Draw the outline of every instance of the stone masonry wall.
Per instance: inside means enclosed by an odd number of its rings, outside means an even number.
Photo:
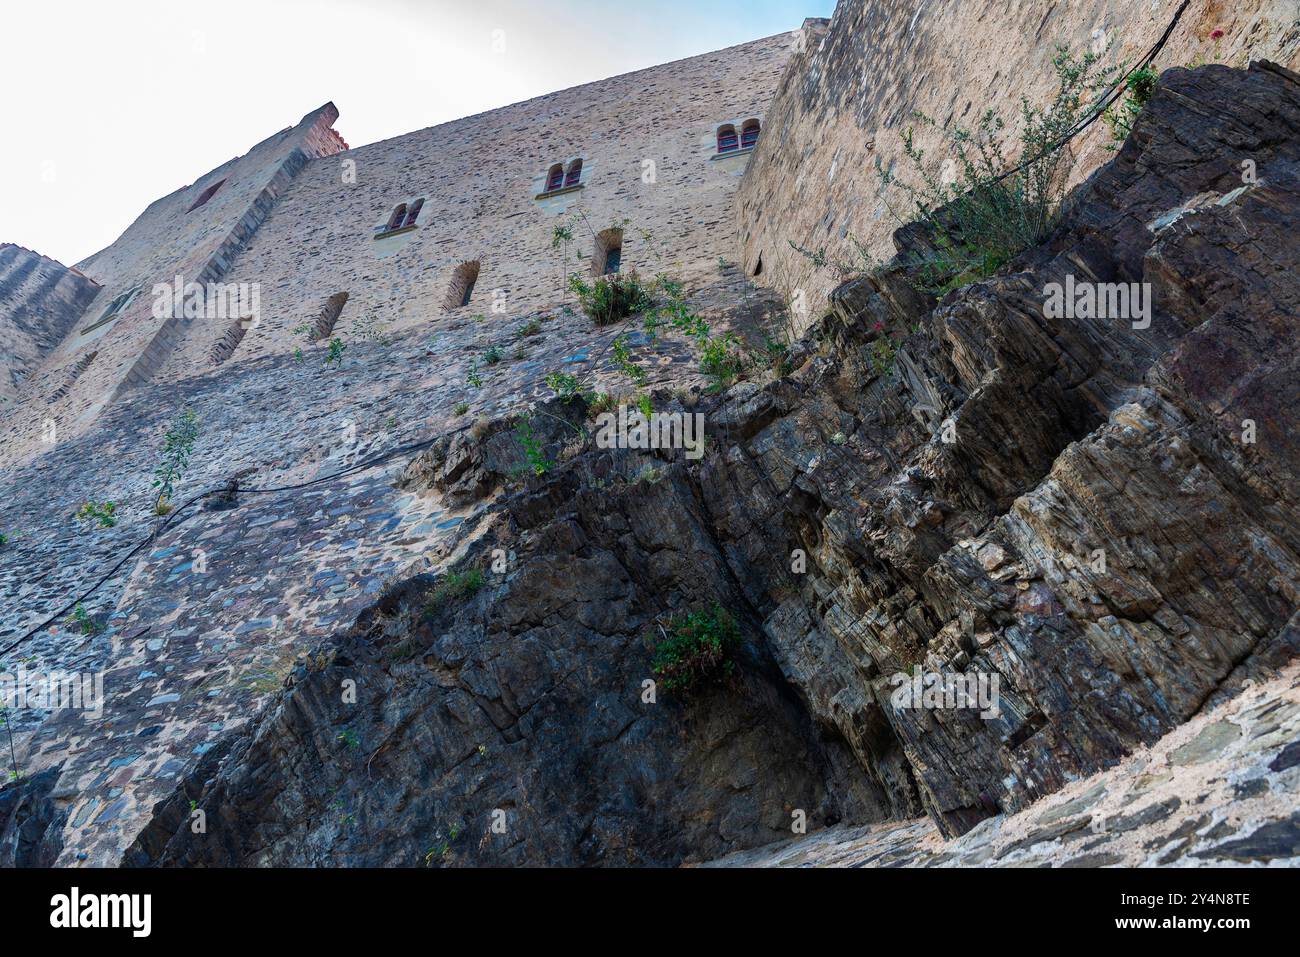
[[[40,363],[47,353],[59,343],[100,289],[95,282],[77,271],[24,248],[11,244],[0,244],[0,350],[0,404],[11,404],[23,382]],[[65,378],[54,387],[59,388],[67,382]],[[69,374],[81,371],[75,367]]]
[[[124,290],[143,289],[119,319],[86,337],[72,331],[42,367],[63,370],[92,350],[98,356],[65,393],[37,378],[3,422],[0,526],[11,538],[0,551],[0,648],[5,648],[64,605],[158,526],[150,483],[168,424],[183,407],[196,411],[202,429],[176,502],[249,469],[243,485],[271,490],[329,476],[368,456],[469,426],[477,416],[498,416],[547,394],[546,373],[571,370],[600,388],[619,388],[608,347],[617,329],[594,330],[561,287],[562,265],[549,240],[562,214],[575,230],[567,268],[587,268],[594,232],[625,222],[622,269],[681,278],[698,309],[723,328],[761,318],[770,302],[735,269],[732,199],[745,159],[712,160],[716,124],[762,116],[785,66],[793,36],[783,35],[576,88],[343,153],[330,105],[150,207],[115,244],[78,266],[102,285],[79,330]],[[224,735],[254,715],[300,655],[350,622],[399,570],[436,566],[448,535],[470,512],[394,488],[407,456],[303,489],[241,496],[239,509],[185,511],[84,602],[86,612],[106,627],[93,637],[61,619],[3,655],[4,666],[103,674],[105,710],[16,713],[18,759],[24,775],[57,769],[51,799],[63,818],[61,864],[116,861],[156,803]],[[258,284],[261,316],[217,363],[214,352],[232,330],[228,320],[156,320],[151,288],[176,276]],[[688,344],[662,335],[655,344],[633,337],[651,389],[702,384]],[[325,366],[326,345],[296,333],[342,291],[349,294],[331,332],[347,345],[341,367]],[[534,200],[551,161],[583,156],[582,186],[564,203]],[[416,229],[378,241],[372,236],[397,203],[424,198]],[[481,265],[469,306],[444,306],[453,268],[472,259]],[[116,502],[118,523],[104,529],[73,518],[89,499]],[[225,176],[226,181],[205,206],[186,212],[200,192]],[[59,423],[56,443],[42,443],[41,425],[52,416]],[[481,388],[468,383],[471,362],[482,371]],[[484,361],[490,345],[500,346],[502,362]]]

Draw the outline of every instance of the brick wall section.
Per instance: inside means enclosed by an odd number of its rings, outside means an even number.
[[[892,232],[900,225],[878,199],[877,157],[887,166],[903,159],[899,136],[919,110],[942,124],[973,126],[984,109],[996,108],[1013,132],[1022,92],[1033,102],[1045,103],[1056,87],[1050,61],[1056,44],[1068,43],[1077,55],[1090,47],[1097,30],[1105,32],[1108,62],[1137,61],[1165,30],[1182,0],[986,0],[840,0],[827,32],[793,57],[736,200],[744,264],[751,273],[761,256],[763,271],[757,281],[789,298],[802,289],[807,307],[805,324],[824,312],[827,294],[839,281],[831,269],[817,267],[790,246],[791,241],[813,251],[824,248],[836,259],[860,263],[849,236],[864,242],[878,259],[893,255]],[[1294,0],[1193,0],[1156,63],[1157,70],[1198,61],[1244,65],[1247,59],[1266,58],[1295,69],[1300,63],[1300,25]],[[1074,143],[1072,180],[1078,182],[1114,155],[1105,148],[1111,133],[1100,121]],[[942,155],[939,135],[919,128],[915,142],[932,157]]]
[[[22,384],[41,364],[46,355],[56,347],[80,317],[100,288],[95,282],[77,271],[17,245],[0,243],[0,405],[7,405],[14,400]],[[56,379],[61,370],[53,368],[48,373]]]

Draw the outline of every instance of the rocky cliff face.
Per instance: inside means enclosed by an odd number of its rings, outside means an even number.
[[[506,421],[456,434],[411,464],[402,482],[450,501],[485,506],[463,527],[445,568],[482,569],[484,588],[428,606],[435,579],[415,575],[394,585],[345,635],[302,662],[282,694],[254,721],[207,756],[134,844],[128,864],[678,863],[779,838],[802,810],[811,825],[930,815],[943,835],[956,835],[1109,765],[1291,659],[1300,648],[1299,450],[1288,416],[1296,405],[1300,256],[1293,234],[1300,203],[1300,78],[1278,66],[1169,70],[1119,155],[1078,190],[1055,236],[996,276],[933,300],[909,283],[908,254],[921,237],[903,229],[891,267],[836,289],[832,314],[791,350],[789,376],[742,383],[687,410],[659,395],[662,407],[705,415],[705,456],[594,448],[579,404],[542,407],[530,420],[550,470],[520,479],[526,460]],[[738,680],[695,697],[644,697],[653,634],[670,613],[716,601],[734,611],[746,636]],[[1150,323],[1124,318],[1050,318],[1044,292],[1052,282],[1149,283]],[[996,717],[968,708],[905,708],[890,701],[897,677],[917,670],[996,681],[1001,699]],[[906,336],[886,363],[875,342],[895,330]]]
[[[840,0],[828,29],[799,46],[778,94],[765,114],[763,135],[736,200],[743,263],[752,274],[762,264],[757,281],[806,307],[796,319],[811,323],[824,314],[830,292],[843,280],[836,269],[816,265],[790,247],[791,241],[813,252],[823,248],[831,261],[861,265],[858,243],[883,261],[892,255],[891,235],[899,224],[882,200],[876,164],[907,169],[900,134],[914,128],[917,147],[932,157],[945,155],[941,128],[974,128],[982,111],[994,105],[1013,129],[1019,120],[1016,105],[1022,95],[1039,105],[1053,94],[1052,58],[1056,44],[1068,44],[1075,53],[1098,52],[1104,65],[1136,64],[1167,31],[1171,31],[1153,66],[1159,72],[1181,65],[1215,62],[1244,67],[1250,59],[1267,59],[1300,70],[1300,13],[1292,0],[1059,0],[1047,4],[1034,0]],[[1113,158],[1107,124],[1099,122],[1072,141],[1064,161],[1075,184]],[[936,120],[935,128],[916,120],[917,111]]]

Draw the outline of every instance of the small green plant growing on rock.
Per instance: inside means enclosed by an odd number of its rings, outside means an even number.
[[[155,471],[152,486],[158,492],[155,504],[155,514],[166,515],[172,510],[171,500],[177,483],[185,472],[200,430],[198,418],[192,410],[186,409],[177,415],[164,437],[161,462]]]
[[[729,384],[744,370],[744,361],[739,349],[739,341],[733,333],[727,333],[719,336],[707,337],[701,342],[700,365],[702,371],[713,379],[715,389]]]
[[[484,583],[484,577],[482,571],[476,567],[450,573],[444,576],[427,596],[421,615],[426,618],[432,617],[440,607],[448,602],[462,599],[471,596],[481,589]]]
[[[487,365],[494,365],[500,363],[503,358],[502,352],[498,346],[494,344],[489,346],[484,355],[484,363]]]
[[[546,474],[556,463],[547,459],[541,446],[536,437],[532,427],[531,416],[522,416],[515,429],[516,440],[523,452],[527,465],[527,470],[538,476]]]
[[[540,318],[533,318],[516,329],[516,338],[524,338],[539,335],[542,331],[542,326]]]
[[[915,141],[913,127],[901,132],[904,155],[912,168],[911,184],[901,179],[877,157],[876,170],[885,204],[901,222],[916,220],[927,226],[934,249],[913,263],[922,286],[938,295],[993,274],[1026,249],[1043,242],[1058,224],[1068,171],[1065,148],[1072,134],[1093,108],[1095,94],[1113,80],[1117,68],[1098,68],[1098,56],[1090,52],[1076,59],[1066,46],[1058,46],[1053,61],[1058,88],[1051,102],[1040,109],[1022,97],[1020,108],[1021,163],[1010,169],[1005,155],[1004,122],[991,108],[981,115],[974,131],[958,127],[941,132],[952,153],[946,164],[936,168]],[[923,125],[937,130],[934,119],[917,112],[916,119]],[[905,199],[902,210],[896,209],[889,198],[900,192]]]
[[[665,691],[688,693],[705,684],[727,682],[735,679],[737,667],[732,656],[742,642],[739,629],[733,617],[715,602],[708,611],[693,611],[671,621],[663,630],[663,639],[654,646],[652,671]]]
[[[869,355],[872,371],[879,376],[892,375],[896,367],[897,355],[902,345],[901,337],[896,330],[890,330],[886,333],[882,332],[883,324],[877,321],[875,329],[879,334],[877,338],[872,341]]]
[[[345,747],[349,748],[356,747],[359,742],[357,735],[352,729],[346,729],[337,735],[336,740],[342,743]]]
[[[632,354],[624,337],[620,335],[614,339],[611,345],[614,364],[625,375],[636,384],[644,383],[647,377],[646,371],[633,360]]]
[[[461,416],[465,414],[469,411],[469,407],[468,403],[462,401],[462,402],[457,403],[453,410],[453,414],[456,416]]]
[[[117,522],[115,502],[110,501],[100,502],[91,500],[83,504],[77,513],[77,518],[86,521],[97,522],[100,527],[106,528],[115,526]]]
[[[562,402],[568,403],[582,395],[582,390],[580,382],[576,376],[570,373],[552,372],[546,376],[545,382]]]
[[[448,829],[448,835],[445,839],[438,835],[439,840],[427,850],[425,857],[425,867],[432,867],[435,861],[440,861],[446,857],[450,850],[451,844],[455,842],[461,832],[463,826],[459,823],[452,823]]]
[[[1114,142],[1108,147],[1113,150],[1129,136],[1136,118],[1154,94],[1159,75],[1149,67],[1143,67],[1132,71],[1125,84],[1125,94],[1121,102],[1105,111],[1104,117],[1111,130]]]
[[[327,354],[324,359],[324,363],[327,368],[332,365],[337,369],[341,367],[346,345],[340,337],[334,337],[329,340]]]
[[[99,621],[89,614],[82,603],[78,601],[68,619],[68,624],[87,636],[92,636],[100,633],[104,629]]]
[[[467,383],[472,387],[476,389],[481,388],[483,384],[483,379],[478,367],[477,359],[472,358],[470,364],[467,375]]]

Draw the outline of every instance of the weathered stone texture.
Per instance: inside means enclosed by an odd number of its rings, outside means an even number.
[[[1038,104],[1048,102],[1055,86],[1051,60],[1056,44],[1069,44],[1076,54],[1105,45],[1104,64],[1135,63],[1165,31],[1183,0],[1070,0],[1045,4],[1039,0],[841,0],[827,30],[793,57],[780,92],[768,110],[765,131],[737,200],[743,265],[751,275],[761,259],[763,270],[757,281],[791,300],[801,291],[805,326],[825,311],[829,293],[842,279],[831,267],[818,267],[790,246],[791,241],[813,252],[824,248],[833,260],[864,267],[853,238],[883,262],[893,254],[891,235],[900,224],[881,201],[875,161],[908,175],[899,134],[915,126],[917,146],[936,161],[947,154],[939,132],[915,121],[918,110],[945,127],[974,127],[980,114],[992,106],[1006,121],[1014,143],[1021,95]],[[1249,59],[1265,58],[1295,69],[1300,67],[1300,17],[1292,0],[1192,0],[1153,66],[1159,71],[1193,63],[1220,62],[1244,67]],[[1069,176],[1076,184],[1111,158],[1108,126],[1100,121],[1070,145]]]
[[[0,246],[0,349],[0,407],[12,403],[24,381],[39,367],[47,354],[56,347],[80,317],[99,289],[96,283],[79,272],[18,246],[6,243]],[[54,390],[67,390],[89,363],[84,355],[67,366],[43,371],[50,378]]]
[[[406,487],[483,504],[444,552],[481,565],[494,547],[514,556],[489,593],[421,623],[415,615],[426,580],[375,606],[343,640],[322,646],[323,664],[238,737],[226,759],[192,773],[137,846],[133,862],[409,861],[414,822],[377,809],[415,799],[402,785],[421,769],[424,734],[460,782],[481,712],[510,745],[452,808],[439,787],[419,794],[443,815],[465,813],[478,840],[450,861],[617,863],[617,833],[639,833],[640,861],[673,862],[721,841],[758,842],[775,827],[772,805],[802,807],[807,794],[861,795],[844,817],[911,817],[924,808],[947,837],[1028,805],[1156,740],[1250,678],[1266,677],[1295,655],[1300,585],[1300,527],[1295,506],[1300,453],[1283,423],[1295,397],[1300,248],[1283,235],[1300,205],[1300,77],[1267,62],[1243,71],[1216,66],[1168,72],[1121,154],[1080,189],[1058,233],[1011,272],[963,287],[937,302],[913,291],[903,261],[835,290],[835,313],[792,351],[793,375],[700,400],[714,445],[701,461],[598,449],[560,424],[538,433],[557,469],[517,485],[522,453],[494,441],[511,423],[441,444],[407,470]],[[520,719],[549,694],[590,715],[625,715],[617,727],[637,727],[637,683],[648,661],[635,636],[666,612],[722,599],[755,635],[744,686],[684,709],[641,712],[645,750],[569,732],[569,751],[553,753],[549,725]],[[735,753],[693,723],[701,706],[716,720],[760,721],[771,740],[797,741],[799,723],[774,703],[782,683],[764,661],[771,660],[820,728],[820,747],[802,750],[798,773],[734,737],[766,784],[715,791],[711,805],[729,829],[696,829],[695,760],[728,765]],[[594,836],[608,793],[574,807],[580,826],[534,817],[502,848],[485,829],[492,804],[527,775],[529,793],[557,796],[581,780],[571,761],[623,783],[666,760],[653,801]],[[1149,328],[1126,317],[1052,318],[1043,307],[1044,286],[1065,276],[1150,282],[1156,293]],[[915,669],[999,679],[999,712],[895,706],[892,678]],[[330,775],[326,729],[349,728],[390,772],[381,786]],[[221,840],[192,837],[182,824],[189,799],[226,812]],[[867,360],[884,329],[911,330],[890,369]],[[363,824],[355,834],[336,834],[326,797],[337,793]],[[335,704],[331,694],[349,675],[368,691],[359,707]],[[1234,149],[1257,157],[1259,180],[1242,190]],[[843,789],[845,754],[860,771],[856,792]],[[443,709],[477,716],[457,733]],[[462,692],[475,698],[477,712],[447,704]],[[616,674],[566,685],[595,666]],[[405,675],[439,692],[402,692]],[[1242,441],[1245,418],[1258,422],[1257,442]],[[806,574],[791,568],[796,548],[807,556]],[[1149,824],[1117,818],[1119,831]]]

